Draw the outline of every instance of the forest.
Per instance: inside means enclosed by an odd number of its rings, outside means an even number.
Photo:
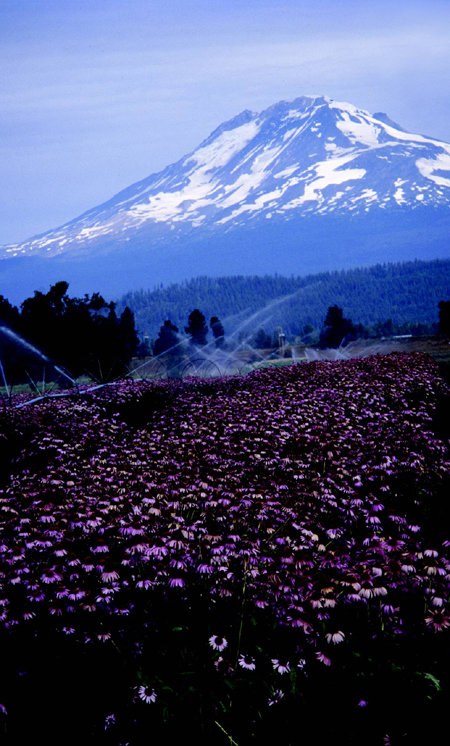
[[[129,292],[117,302],[118,313],[128,306],[134,313],[139,336],[155,339],[163,320],[168,319],[179,328],[183,328],[185,321],[193,308],[200,308],[206,317],[219,316],[228,335],[241,323],[248,334],[262,328],[271,334],[277,326],[282,326],[288,340],[293,342],[311,332],[311,326],[318,337],[329,306],[335,304],[344,309],[345,315],[355,323],[374,328],[374,337],[383,335],[382,324],[391,319],[394,333],[424,333],[437,330],[438,302],[450,296],[450,260],[436,260],[389,264],[381,264],[371,267],[299,277],[266,276],[198,277],[182,283],[154,289]]]

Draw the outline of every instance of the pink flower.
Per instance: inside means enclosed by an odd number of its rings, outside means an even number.
[[[338,644],[342,642],[345,638],[345,634],[341,631],[338,631],[334,633],[328,633],[326,634],[326,638],[328,643]]]
[[[228,646],[228,644],[227,640],[223,637],[212,635],[209,639],[209,643],[211,647],[215,650],[222,651]]]
[[[254,658],[241,654],[239,657],[238,662],[241,667],[248,670],[255,670],[256,667]]]
[[[185,581],[181,578],[170,578],[169,581],[169,586],[173,588],[174,587],[184,587],[185,583]]]
[[[331,664],[331,659],[330,659],[321,652],[319,650],[316,654],[317,659],[322,663],[327,666],[330,666]]]
[[[284,693],[282,690],[278,689],[273,691],[273,695],[269,698],[268,702],[268,706],[272,706],[279,703],[282,699],[284,697]]]
[[[156,701],[157,697],[155,690],[147,686],[142,685],[137,688],[137,692],[140,699],[147,704],[153,703]]]
[[[287,660],[285,663],[280,663],[279,659],[272,659],[272,661],[273,669],[276,671],[280,674],[284,674],[289,672],[290,670],[290,664]]]
[[[429,615],[425,620],[426,624],[430,627],[436,632],[438,632],[450,627],[450,617],[441,611],[431,611]]]
[[[115,570],[111,570],[109,571],[105,571],[101,573],[101,578],[103,582],[109,583],[114,582],[114,581],[119,579],[119,573]]]

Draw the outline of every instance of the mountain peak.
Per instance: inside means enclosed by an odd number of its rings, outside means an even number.
[[[207,142],[213,139],[225,131],[233,129],[247,123],[259,115],[254,112],[248,109],[245,109],[235,116],[225,121],[218,126],[208,137],[205,141],[203,141],[202,145]]]
[[[234,231],[266,234],[270,225],[272,234],[282,233],[296,225],[304,227],[307,219],[339,218],[345,221],[366,218],[382,226],[387,215],[402,222],[409,214],[425,215],[425,209],[444,210],[447,217],[450,204],[450,145],[405,130],[383,113],[372,114],[349,103],[337,101],[322,95],[304,95],[289,101],[280,101],[257,113],[247,109],[220,125],[194,150],[175,163],[127,188],[104,203],[62,226],[23,243],[4,247],[1,257],[28,256],[82,256],[114,250],[118,247],[150,247],[194,245],[204,239],[220,245]]]

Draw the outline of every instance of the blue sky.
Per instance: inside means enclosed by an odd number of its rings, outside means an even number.
[[[246,108],[258,111],[281,99],[291,99],[304,94],[323,94],[374,111],[384,111],[406,128],[450,141],[450,0],[193,0],[0,0],[0,244],[19,241],[56,226],[101,203],[126,186],[170,164],[197,146],[217,125]]]

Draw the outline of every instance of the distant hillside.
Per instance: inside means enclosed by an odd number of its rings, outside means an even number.
[[[163,321],[168,318],[183,331],[189,314],[194,308],[199,308],[209,321],[210,316],[219,316],[224,324],[226,334],[232,334],[240,325],[249,332],[262,328],[270,332],[279,324],[291,339],[300,334],[304,325],[310,324],[318,330],[322,325],[328,306],[336,304],[343,308],[345,316],[355,322],[370,325],[390,318],[395,324],[412,323],[431,324],[438,321],[438,301],[450,298],[450,260],[435,260],[376,265],[372,267],[335,272],[328,272],[302,277],[262,276],[198,277],[179,284],[173,284],[150,291],[141,290],[127,293],[119,301],[119,311],[127,304],[134,312],[139,333],[155,338]]]

